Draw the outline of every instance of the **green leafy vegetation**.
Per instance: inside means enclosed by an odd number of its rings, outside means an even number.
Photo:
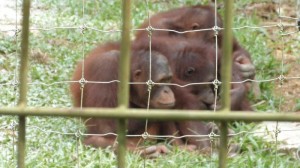
[[[32,6],[32,14],[31,23],[32,27],[46,28],[61,27],[75,27],[71,29],[56,29],[32,31],[30,39],[30,52],[31,56],[29,81],[28,106],[35,107],[66,107],[71,108],[72,104],[68,86],[75,66],[96,44],[120,39],[120,32],[108,33],[86,29],[82,35],[80,26],[92,27],[101,30],[118,30],[121,26],[121,1],[86,1],[83,14],[82,10],[83,6],[82,1],[54,0],[34,0]],[[84,132],[84,126],[80,119],[74,118],[50,117],[27,117],[27,148],[26,163],[27,167],[41,168],[46,167],[77,167],[95,167],[108,168],[117,166],[116,155],[109,149],[99,149],[83,146],[80,139],[74,133]],[[266,168],[275,166],[275,144],[266,142],[260,137],[254,136],[251,132],[255,130],[256,123],[234,123],[232,129],[237,132],[245,132],[245,134],[234,136],[230,141],[240,145],[241,149],[239,154],[229,159],[229,167],[252,167]],[[247,28],[234,31],[236,37],[250,53],[257,68],[257,80],[275,78],[280,74],[279,68],[280,63],[272,55],[272,47],[263,29],[251,29]],[[16,45],[14,38],[1,32],[0,37],[0,107],[7,106],[15,106],[18,98],[18,90],[13,84],[7,85],[17,77],[19,63],[20,39]],[[217,167],[218,163],[217,151],[208,156],[174,148],[170,154],[153,159],[145,160],[133,153],[129,153],[126,157],[128,167],[145,167],[149,168],[166,167]],[[0,167],[16,167],[17,117],[11,116],[0,116]],[[198,2],[191,0],[181,0],[149,1],[148,8],[145,1],[134,0],[132,11],[132,23],[134,29],[147,18],[147,8],[152,13],[184,5],[194,5]],[[279,101],[273,94],[274,83],[270,82],[259,83],[263,95],[256,99],[250,94],[253,103],[266,102],[255,107],[257,111],[274,111],[278,109]],[[249,17],[240,12],[234,19],[234,27],[249,25],[256,25],[260,24],[260,18],[253,16]],[[277,151],[277,167],[300,167],[291,155]],[[241,10],[253,0],[245,0],[234,5]],[[58,84],[55,82],[63,82]]]

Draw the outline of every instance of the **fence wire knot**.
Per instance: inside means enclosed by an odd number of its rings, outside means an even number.
[[[212,131],[208,136],[211,142],[215,140],[214,139],[218,136]]]
[[[149,93],[152,89],[155,83],[151,80],[149,80],[145,83],[148,85],[148,91]]]
[[[20,84],[18,80],[14,80],[11,84],[14,88],[14,90],[18,90],[17,89],[19,85]]]
[[[146,29],[148,32],[148,36],[151,37],[152,35],[153,30],[154,30],[152,26],[149,25]]]
[[[83,24],[80,28],[82,34],[84,34],[84,32],[87,28],[85,24]]]
[[[281,35],[283,35],[284,29],[284,25],[281,23],[277,24],[278,27]]]
[[[219,85],[221,85],[221,82],[217,79],[216,79],[211,83],[214,85],[214,89],[217,90],[218,90]]]
[[[88,81],[83,78],[82,77],[79,81],[80,87],[83,88],[84,88],[84,86],[87,82]]]
[[[149,133],[147,132],[145,132],[141,135],[144,140],[145,140],[149,137]]]
[[[212,29],[215,33],[215,35],[216,37],[221,29],[220,27],[216,26],[215,25]]]
[[[281,133],[281,130],[277,128],[278,129],[274,130],[275,136],[278,137],[278,134]]]
[[[75,135],[76,138],[79,138],[83,135],[80,130],[77,130],[74,135]]]
[[[285,76],[284,75],[280,75],[278,78],[280,82],[280,86],[281,84],[282,86],[285,79]]]
[[[15,37],[19,37],[18,36],[21,31],[21,29],[16,29],[14,35]]]
[[[17,123],[14,121],[12,122],[11,122],[8,128],[11,130],[16,130]]]

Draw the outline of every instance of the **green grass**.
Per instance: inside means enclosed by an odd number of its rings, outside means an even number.
[[[32,33],[30,39],[30,52],[34,55],[30,62],[30,67],[28,101],[28,106],[35,107],[73,107],[67,83],[49,85],[33,84],[34,82],[51,83],[70,80],[73,71],[77,61],[81,60],[86,53],[97,44],[107,41],[120,39],[120,33],[103,33],[91,30],[86,30],[83,37],[79,29],[55,29],[57,30],[37,31]],[[77,163],[82,167],[99,167],[103,168],[116,167],[116,155],[112,153],[110,149],[97,149],[83,146],[75,133],[79,130],[84,132],[84,126],[79,119],[70,118],[38,117],[27,117],[27,148],[26,163],[27,167],[41,168],[46,167],[76,167]],[[80,26],[84,24],[90,27],[94,27],[100,30],[110,30],[121,29],[121,1],[86,1],[84,17],[82,13],[82,1],[52,0],[42,0],[33,2],[33,11],[40,10],[42,13],[37,14],[33,12],[31,21],[32,27],[41,27]],[[236,37],[251,54],[257,69],[257,79],[267,79],[279,76],[279,64],[272,56],[272,50],[269,46],[269,41],[266,36],[264,30],[243,29],[235,32]],[[231,141],[241,145],[241,154],[229,159],[229,167],[260,167],[274,167],[275,153],[275,145],[249,133],[234,137]],[[1,85],[13,81],[15,72],[19,65],[16,50],[20,51],[20,43],[16,44],[13,37],[9,37],[4,33],[0,33],[0,106],[15,106],[18,96],[18,90],[11,85]],[[128,167],[153,167],[217,167],[218,163],[217,154],[206,156],[177,149],[172,149],[171,153],[153,160],[144,160],[135,154],[130,153],[125,157]],[[18,120],[13,116],[0,116],[0,167],[16,167],[16,159],[17,127],[13,127]],[[256,107],[256,111],[277,111],[279,102],[272,92],[274,83],[260,83],[263,96],[253,100],[253,103],[264,101],[267,102]],[[149,1],[149,7],[152,13],[183,5],[191,5],[198,3],[191,0],[168,0],[166,1]],[[134,29],[147,18],[147,7],[144,1],[135,0],[133,4],[132,22]],[[240,14],[234,18],[235,27],[246,25],[258,25],[261,19]],[[278,151],[278,162],[277,167],[297,167],[297,162],[291,156]],[[235,123],[233,129],[237,132],[245,131],[250,132],[255,129],[256,124]],[[246,0],[236,4],[239,8],[243,8],[252,1]]]

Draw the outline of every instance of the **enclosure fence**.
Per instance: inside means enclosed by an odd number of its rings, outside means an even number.
[[[248,28],[252,29],[269,28],[276,28],[280,31],[281,45],[284,45],[283,37],[287,36],[291,34],[299,33],[299,19],[280,15],[280,11],[282,3],[279,0],[279,10],[280,20],[278,24],[262,26],[249,26],[232,28],[233,8],[233,0],[228,0],[224,1],[225,7],[224,29],[217,26],[217,25],[210,29],[194,30],[193,31],[215,31],[216,46],[217,42],[218,31],[224,30],[224,47],[222,61],[222,79],[221,81],[216,77],[215,81],[208,83],[191,83],[187,85],[182,85],[166,83],[155,83],[150,79],[145,83],[134,83],[129,81],[130,53],[130,35],[132,31],[148,31],[150,36],[149,41],[151,47],[151,31],[172,31],[176,33],[187,33],[192,31],[188,31],[181,32],[173,30],[158,29],[150,25],[145,29],[131,29],[131,0],[123,0],[123,6],[122,11],[123,17],[122,24],[122,30],[100,30],[85,25],[70,27],[30,28],[29,24],[30,8],[30,0],[23,0],[22,5],[22,30],[20,30],[16,18],[16,28],[13,30],[5,30],[15,32],[16,45],[20,39],[18,35],[21,33],[21,58],[19,70],[19,81],[17,78],[17,67],[14,80],[10,83],[0,84],[0,88],[6,86],[12,86],[19,89],[19,93],[15,92],[19,99],[15,107],[0,107],[0,115],[12,115],[20,117],[18,122],[14,122],[8,127],[14,132],[18,132],[17,141],[17,161],[18,167],[25,167],[26,149],[26,119],[27,116],[44,116],[67,117],[88,117],[111,118],[118,120],[118,129],[117,133],[100,134],[95,136],[105,136],[112,135],[117,136],[118,146],[117,153],[118,167],[126,167],[126,162],[125,158],[126,152],[126,137],[142,137],[146,140],[150,138],[154,139],[167,138],[182,138],[192,136],[213,141],[220,138],[219,161],[219,167],[226,167],[228,154],[228,137],[233,136],[239,136],[245,134],[251,134],[254,132],[241,132],[230,134],[228,132],[228,123],[235,121],[277,121],[276,127],[273,131],[276,141],[277,147],[277,137],[280,132],[285,130],[278,130],[278,122],[286,121],[291,122],[295,121],[300,123],[300,115],[292,112],[282,112],[279,107],[279,113],[251,113],[243,111],[231,113],[230,108],[230,84],[236,82],[231,82],[232,52],[232,30],[236,30]],[[82,68],[82,79],[79,81],[62,81],[48,84],[46,83],[31,83],[27,81],[29,62],[28,52],[29,48],[29,38],[30,30],[34,30],[49,31],[55,29],[79,29],[83,38],[85,30],[93,30],[102,33],[122,32],[120,65],[119,69],[120,79],[112,81],[88,81],[84,79],[84,68]],[[129,96],[129,84],[144,84],[150,87],[154,85],[175,85],[179,87],[186,87],[191,85],[208,84],[214,84],[216,95],[218,95],[218,89],[222,87],[221,97],[223,106],[221,110],[214,109],[214,112],[206,110],[197,111],[193,110],[185,110],[184,114],[181,110],[169,110],[149,109],[149,102],[151,95],[151,89],[149,89],[148,105],[147,109],[131,109],[127,107]],[[50,86],[63,83],[63,84],[78,83],[82,84],[81,93],[84,93],[84,85],[88,83],[95,83],[100,84],[117,82],[119,87],[118,100],[119,107],[115,108],[49,108],[45,107],[41,108],[28,107],[26,103],[28,84],[33,85],[41,85]],[[195,135],[175,136],[171,135],[161,136],[148,134],[145,128],[145,133],[141,135],[126,135],[126,119],[147,119],[146,128],[148,120],[163,120],[180,121],[184,120],[195,121],[213,121],[220,124],[220,136],[213,132],[208,135]],[[250,81],[256,83],[278,81],[282,86],[286,80],[299,80],[300,76],[292,77],[287,77],[283,75],[284,53],[282,50],[281,69],[281,75],[275,78],[262,80],[247,80],[235,83],[242,83]],[[74,133],[66,133],[69,135],[74,135],[77,139],[88,135],[79,130]],[[287,19],[295,21],[295,24],[286,25],[282,23],[282,19]],[[59,132],[46,130],[41,128],[35,128],[47,133],[67,134]],[[287,27],[297,28],[294,32],[284,32]],[[85,13],[85,1],[83,0],[82,11],[83,17]],[[77,157],[78,167],[80,167],[80,157],[77,151]],[[82,48],[82,59],[85,56],[84,47]],[[274,161],[276,166],[277,152]],[[217,1],[215,1],[215,8],[217,8]],[[16,9],[19,2],[16,0]],[[151,13],[148,10],[148,19]],[[16,53],[18,53],[18,47],[16,47]],[[221,52],[216,49],[216,53]],[[297,5],[300,6],[299,0]],[[145,1],[147,4],[151,2]],[[149,57],[151,60],[151,52]],[[298,13],[300,9],[298,6]]]

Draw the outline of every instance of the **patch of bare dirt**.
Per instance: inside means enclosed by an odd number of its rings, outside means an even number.
[[[274,18],[274,14],[276,13],[276,4],[273,2],[268,2],[270,3],[264,2],[260,3],[255,3],[248,5],[244,11],[243,12],[248,15],[252,15],[254,14],[264,19],[269,19]]]
[[[50,58],[47,53],[42,52],[40,49],[35,49],[37,50],[31,50],[31,57],[30,57],[32,61],[37,63],[40,64],[48,64],[50,62]]]
[[[297,14],[296,1],[282,1],[280,9],[278,3],[271,2],[265,3],[256,3],[250,6],[246,10],[246,12],[255,13],[263,19],[262,25],[282,25],[283,34],[287,34],[281,37],[280,34],[280,27],[272,29],[267,29],[267,35],[273,43],[269,45],[274,49],[272,54],[275,58],[277,60],[283,63],[283,75],[286,79],[282,82],[277,81],[275,86],[274,93],[278,98],[283,98],[280,107],[280,112],[289,112],[300,111],[300,108],[297,108],[300,104],[300,41],[299,31],[295,25]],[[276,122],[262,122],[259,126],[258,132],[262,132],[255,135],[263,137],[266,140],[275,143],[276,140],[275,133],[277,133],[278,149],[283,152],[292,153],[298,160],[300,155],[299,148],[300,144],[299,140],[300,134],[300,123],[282,122],[277,124]],[[281,69],[281,66],[276,68]],[[276,126],[279,131],[276,130]]]
[[[275,58],[276,58],[281,61],[283,56],[283,62],[285,66],[288,66],[288,70],[286,74],[283,75],[287,78],[282,84],[281,86],[279,82],[278,83],[277,81],[278,85],[276,85],[275,93],[278,97],[282,97],[284,99],[280,107],[282,112],[287,112],[300,111],[300,109],[296,109],[297,103],[300,99],[300,79],[292,79],[290,78],[296,77],[300,77],[300,67],[299,60],[300,62],[299,56],[293,55],[297,53],[292,54],[282,53],[282,50],[278,50],[274,52]]]
[[[273,31],[268,31],[273,40],[277,41],[277,49],[273,51],[273,54],[276,59],[283,62],[283,66],[285,71],[283,75],[287,78],[281,85],[278,81],[274,92],[278,97],[282,97],[283,101],[280,107],[280,112],[289,112],[300,111],[300,109],[296,107],[299,102],[300,98],[300,79],[292,79],[290,78],[300,77],[300,54],[299,31],[296,26],[290,26],[296,24],[296,20],[291,18],[297,18],[297,13],[296,2],[291,3],[282,3],[281,8],[276,10],[277,14],[283,16],[280,20],[283,26],[283,34],[287,34],[282,37],[278,37],[278,34]],[[270,20],[273,21],[278,23],[278,19],[276,20]],[[274,37],[277,36],[277,38]]]
[[[280,4],[276,1],[270,2],[253,3],[248,5],[242,12],[248,15],[256,15],[262,19],[261,25],[278,25],[278,27],[270,28],[266,29],[267,36],[272,41],[270,45],[274,49],[272,54],[279,62],[283,61],[284,76],[288,80],[284,80],[281,86],[280,82],[276,82],[277,84],[275,88],[274,92],[277,97],[282,97],[283,101],[280,107],[280,112],[300,111],[300,108],[296,109],[297,103],[300,99],[300,79],[290,79],[296,77],[300,77],[300,42],[299,31],[296,26],[297,8],[297,2],[288,0]],[[282,34],[286,34],[281,39],[280,32],[282,28]],[[276,67],[280,69],[282,67]]]

